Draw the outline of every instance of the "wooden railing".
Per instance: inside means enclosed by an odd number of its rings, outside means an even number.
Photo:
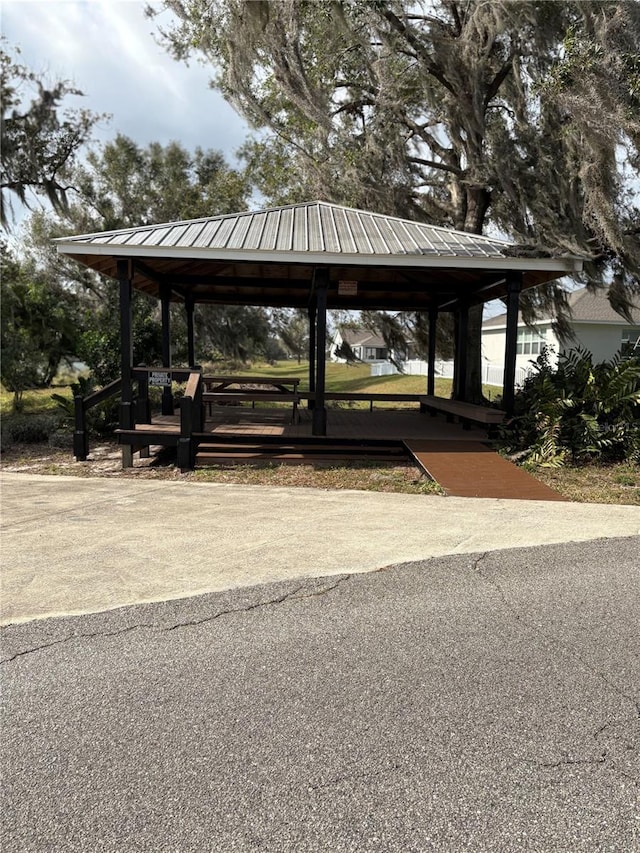
[[[187,381],[191,373],[191,368],[167,368],[160,366],[154,367],[138,366],[132,369],[132,377],[138,381],[138,393],[135,410],[135,418],[137,423],[151,423],[151,410],[149,398],[150,377],[152,373],[160,373],[167,374],[171,381],[182,382]],[[168,393],[163,401],[163,413],[174,413],[174,400],[169,388],[163,390],[163,397],[167,391]]]
[[[381,403],[386,402],[399,404],[409,402],[419,403],[422,395],[413,393],[390,393],[386,394],[373,392],[369,393],[363,392],[325,392],[324,396],[325,402],[350,402],[352,403],[363,402],[369,403],[369,410],[373,411],[375,403]],[[311,403],[315,402],[316,394],[312,392],[303,391],[299,393],[300,399],[309,401]]]
[[[74,395],[74,413],[75,421],[73,439],[73,449],[75,458],[79,461],[85,461],[89,452],[89,447],[86,417],[88,411],[98,404],[119,394],[122,388],[122,379],[117,379],[100,389],[85,397]]]
[[[201,433],[204,428],[204,410],[202,397],[203,391],[202,374],[200,370],[193,370],[189,375],[184,396],[179,400],[180,410],[180,435],[177,446],[177,465],[183,471],[194,469],[196,448],[193,437],[193,433]]]

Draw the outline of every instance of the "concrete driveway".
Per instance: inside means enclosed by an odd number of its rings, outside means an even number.
[[[640,850],[638,799],[640,676],[638,659],[640,514],[639,508],[193,484],[3,475],[3,630],[3,851],[119,851],[325,853],[329,851],[615,851]]]
[[[2,494],[2,622],[7,623],[59,615],[95,612],[125,605],[179,598],[266,582],[377,570],[386,565],[444,555],[640,534],[640,507],[516,501],[266,487],[5,474],[0,475]]]

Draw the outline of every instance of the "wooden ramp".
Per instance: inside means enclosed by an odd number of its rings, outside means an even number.
[[[406,439],[404,443],[418,465],[443,488],[448,495],[470,497],[565,501],[565,498],[479,441]]]

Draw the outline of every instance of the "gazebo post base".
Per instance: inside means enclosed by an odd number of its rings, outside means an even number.
[[[327,416],[326,407],[314,408],[312,418],[312,434],[315,436],[326,436],[327,432]]]

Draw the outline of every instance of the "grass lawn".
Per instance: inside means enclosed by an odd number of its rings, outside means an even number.
[[[555,469],[539,468],[532,472],[534,476],[571,500],[579,502],[640,505],[640,466],[629,463],[620,463],[605,466],[593,464],[580,467],[564,467]]]
[[[421,394],[426,393],[427,376],[397,374],[392,376],[372,377],[370,373],[370,366],[365,364],[348,365],[326,362],[326,390],[337,393],[371,393],[390,394],[394,393]],[[242,373],[247,375],[301,378],[300,390],[308,390],[309,367],[307,360],[300,363],[292,360],[277,363],[277,365],[257,364],[247,369],[242,368]],[[448,397],[451,392],[451,379],[435,378],[435,395]],[[488,399],[493,400],[502,393],[500,387],[484,385],[483,392]],[[365,402],[364,407],[369,407]]]
[[[56,401],[52,399],[52,394],[57,393],[70,399],[72,398],[72,393],[70,387],[62,386],[49,388],[31,390],[23,392],[23,414],[39,414],[54,413],[58,410],[58,405]],[[0,415],[4,417],[11,414],[12,410],[14,397],[13,393],[5,390],[4,387],[0,386]]]
[[[140,476],[170,479],[187,477],[196,480],[287,486],[309,486],[327,489],[344,488],[415,493],[438,493],[438,486],[428,482],[412,466],[380,465],[371,464],[317,468],[308,465],[255,467],[245,466],[196,471],[184,476],[173,468],[151,468],[127,473],[120,470],[118,449],[114,444],[103,442],[105,459],[91,468],[83,463],[73,463],[70,450],[23,444],[3,449],[3,468],[41,473],[75,474],[82,476]],[[537,469],[533,475],[570,499],[579,502],[587,502],[640,505],[640,466],[628,463],[607,466],[593,465],[576,468]],[[327,389],[335,392],[388,393],[423,393],[426,389],[426,376],[397,376],[371,377],[368,365],[342,365],[327,363]],[[59,409],[50,394],[59,393],[71,397],[71,389],[62,387],[24,392],[24,414],[55,414]],[[308,388],[308,364],[289,361],[274,365],[257,364],[241,372],[248,375],[300,377],[302,389]],[[0,388],[0,412],[5,422],[10,415],[13,395]],[[450,396],[451,380],[436,379],[436,395]],[[489,399],[496,398],[500,389],[487,385],[483,390]]]

